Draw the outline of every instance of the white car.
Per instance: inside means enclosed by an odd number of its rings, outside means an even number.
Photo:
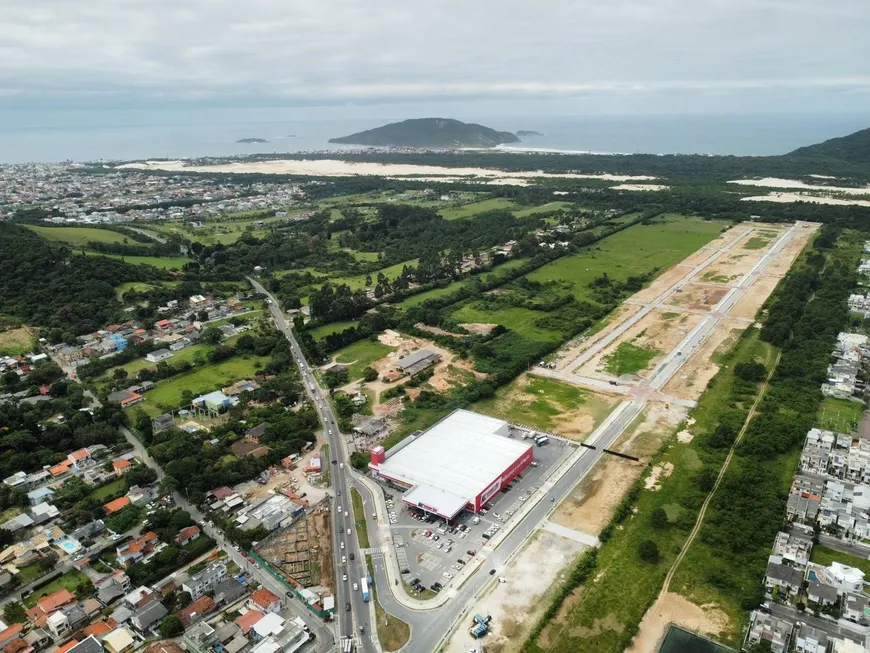
[[[346,556],[342,556],[341,558],[342,564],[345,564],[346,562]]]
[[[237,545],[235,545],[234,548],[235,551],[238,552],[240,551],[240,547]]]
[[[347,530],[347,535],[351,535],[351,530],[349,527]]]
[[[349,577],[345,574],[343,574],[342,580],[345,582],[347,582],[348,578]]]
[[[441,575],[445,578],[449,580],[454,576],[452,574],[448,572],[445,572]]]
[[[345,543],[343,542],[341,542],[340,548],[343,550],[345,547]]]
[[[340,513],[342,512],[342,508],[340,504],[337,508],[338,512]]]

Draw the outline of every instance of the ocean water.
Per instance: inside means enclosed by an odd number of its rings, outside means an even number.
[[[75,161],[111,161],[150,158],[174,158],[345,149],[349,146],[329,145],[328,139],[383,125],[406,116],[386,116],[382,118],[285,120],[282,110],[274,107],[262,110],[231,108],[192,110],[131,110],[47,111],[0,110],[0,163]],[[626,116],[510,117],[459,115],[461,119],[508,131],[533,130],[543,134],[505,148],[600,153],[694,153],[736,155],[773,155],[868,127],[867,117],[855,115],[797,115],[779,116]],[[235,142],[243,138],[264,138],[268,143],[240,144]]]

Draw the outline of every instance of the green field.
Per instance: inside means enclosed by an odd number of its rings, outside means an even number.
[[[157,287],[153,284],[142,282],[125,282],[115,287],[116,298],[122,298],[125,293],[131,290],[138,292],[144,292]]]
[[[207,362],[206,355],[214,349],[213,345],[203,343],[199,343],[185,348],[173,353],[173,356],[165,361],[168,364],[176,364],[180,362],[190,362],[196,364],[204,364]],[[111,382],[113,373],[118,369],[124,369],[128,374],[128,378],[133,378],[141,370],[150,368],[153,369],[158,365],[149,361],[143,357],[109,369],[96,379],[96,383],[102,384]]]
[[[579,299],[591,300],[589,284],[605,272],[612,280],[624,281],[630,276],[642,275],[655,270],[662,272],[717,237],[725,226],[722,222],[706,221],[699,218],[671,215],[657,219],[650,225],[638,224],[618,232],[575,254],[554,261],[529,274],[528,278],[541,282],[560,280],[572,283],[575,296]]]
[[[500,209],[513,209],[515,205],[512,200],[501,198],[494,198],[485,200],[442,209],[439,212],[442,217],[447,220],[452,220],[466,218],[483,212]]]
[[[576,206],[574,203],[565,201],[554,201],[542,205],[530,207],[512,211],[513,214],[518,217],[525,217],[530,215],[572,208]]]
[[[362,340],[341,349],[337,351],[334,358],[335,362],[349,365],[348,377],[351,381],[362,378],[364,368],[395,350],[395,348],[376,342],[372,342],[368,340]]]
[[[74,594],[79,586],[91,584],[91,582],[87,575],[80,571],[76,570],[71,570],[60,577],[35,591],[23,601],[26,608],[34,607],[39,598],[65,588]]]
[[[13,356],[22,354],[33,351],[34,347],[36,343],[35,339],[27,329],[19,327],[0,332],[0,355],[7,356]]]
[[[110,497],[126,489],[126,480],[123,478],[119,478],[111,482],[95,489],[88,495],[88,497],[104,503]]]
[[[863,571],[866,576],[870,577],[870,560],[862,557],[839,552],[828,548],[822,545],[813,545],[810,561],[823,566],[828,566],[833,562],[838,562],[842,564],[857,568]]]
[[[89,242],[96,242],[110,244],[122,244],[126,241],[130,244],[138,244],[134,240],[122,234],[110,230],[87,227],[47,227],[31,225],[24,226],[48,240],[68,243],[73,246],[80,247],[84,246]]]
[[[90,256],[103,256],[122,260],[132,265],[150,265],[158,268],[169,269],[181,269],[185,263],[190,262],[190,259],[183,257],[158,257],[136,256],[128,256],[104,253],[87,250],[85,253]]]
[[[452,313],[452,317],[460,322],[479,323],[497,323],[517,332],[524,337],[542,342],[555,342],[563,340],[562,332],[538,327],[535,323],[545,315],[545,313],[522,307],[509,306],[496,311],[478,309],[473,302],[464,305]]]
[[[603,400],[598,394],[558,380],[530,375],[522,375],[509,384],[498,389],[493,397],[481,400],[472,405],[470,409],[517,424],[524,424],[543,431],[559,433],[560,422],[558,418],[572,411],[581,410],[593,418],[593,429],[599,425],[612,410],[614,404]]]
[[[855,431],[864,413],[864,406],[862,402],[845,400],[831,397],[825,397],[819,408],[816,419],[816,427],[847,434]]]
[[[650,348],[640,347],[627,342],[622,342],[615,351],[606,357],[605,361],[605,368],[612,374],[619,376],[626,374],[631,374],[646,369],[653,358],[660,352],[654,348]]]
[[[328,324],[319,326],[309,330],[308,333],[316,340],[322,339],[331,334],[340,332],[349,328],[358,326],[358,321],[352,319],[351,321],[335,322]]]
[[[344,284],[348,285],[353,290],[361,289],[365,287],[365,281],[367,276],[371,276],[373,285],[375,284],[379,273],[383,273],[386,278],[393,280],[401,275],[404,266],[415,266],[419,259],[412,259],[383,268],[368,275],[360,275],[349,277],[338,277],[329,279],[333,286]]]
[[[236,356],[219,363],[207,365],[182,375],[158,382],[156,388],[144,395],[145,400],[125,410],[134,412],[139,409],[154,417],[166,411],[160,405],[170,408],[178,406],[183,391],[188,390],[194,395],[199,395],[218,389],[234,381],[250,377],[268,361],[268,357],[250,356],[246,357]]]
[[[360,547],[366,549],[370,547],[369,539],[367,529],[367,522],[362,497],[357,488],[351,488],[350,491],[352,502],[353,513]]]

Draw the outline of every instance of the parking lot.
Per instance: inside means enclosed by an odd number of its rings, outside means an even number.
[[[461,569],[503,529],[513,525],[510,521],[526,501],[538,500],[540,486],[558,464],[575,450],[576,445],[564,440],[551,437],[548,444],[534,448],[534,464],[526,468],[523,473],[494,496],[478,516],[464,510],[448,525],[442,519],[405,504],[400,490],[384,485],[392,535],[404,581],[419,588],[437,591],[447,586]]]

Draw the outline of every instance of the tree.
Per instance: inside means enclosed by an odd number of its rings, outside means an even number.
[[[172,614],[166,616],[160,624],[159,631],[161,637],[168,638],[180,636],[184,631],[184,626],[178,617]]]
[[[656,508],[651,514],[650,519],[652,526],[658,530],[666,528],[669,524],[668,516],[664,509],[660,508]]]
[[[202,334],[201,339],[203,343],[210,344],[217,344],[221,342],[223,336],[221,331],[217,327],[211,326],[205,329]]]
[[[27,623],[27,618],[25,610],[22,604],[16,601],[9,601],[4,605],[3,614],[4,620],[8,623]]]
[[[754,361],[737,363],[734,367],[734,373],[737,377],[746,381],[755,382],[761,381],[765,378],[767,371],[764,365]]]
[[[375,369],[370,366],[363,369],[363,379],[367,382],[375,381],[378,377],[378,373]]]
[[[641,559],[652,564],[658,563],[660,558],[660,554],[656,543],[651,540],[643,540],[638,546],[638,553]]]

